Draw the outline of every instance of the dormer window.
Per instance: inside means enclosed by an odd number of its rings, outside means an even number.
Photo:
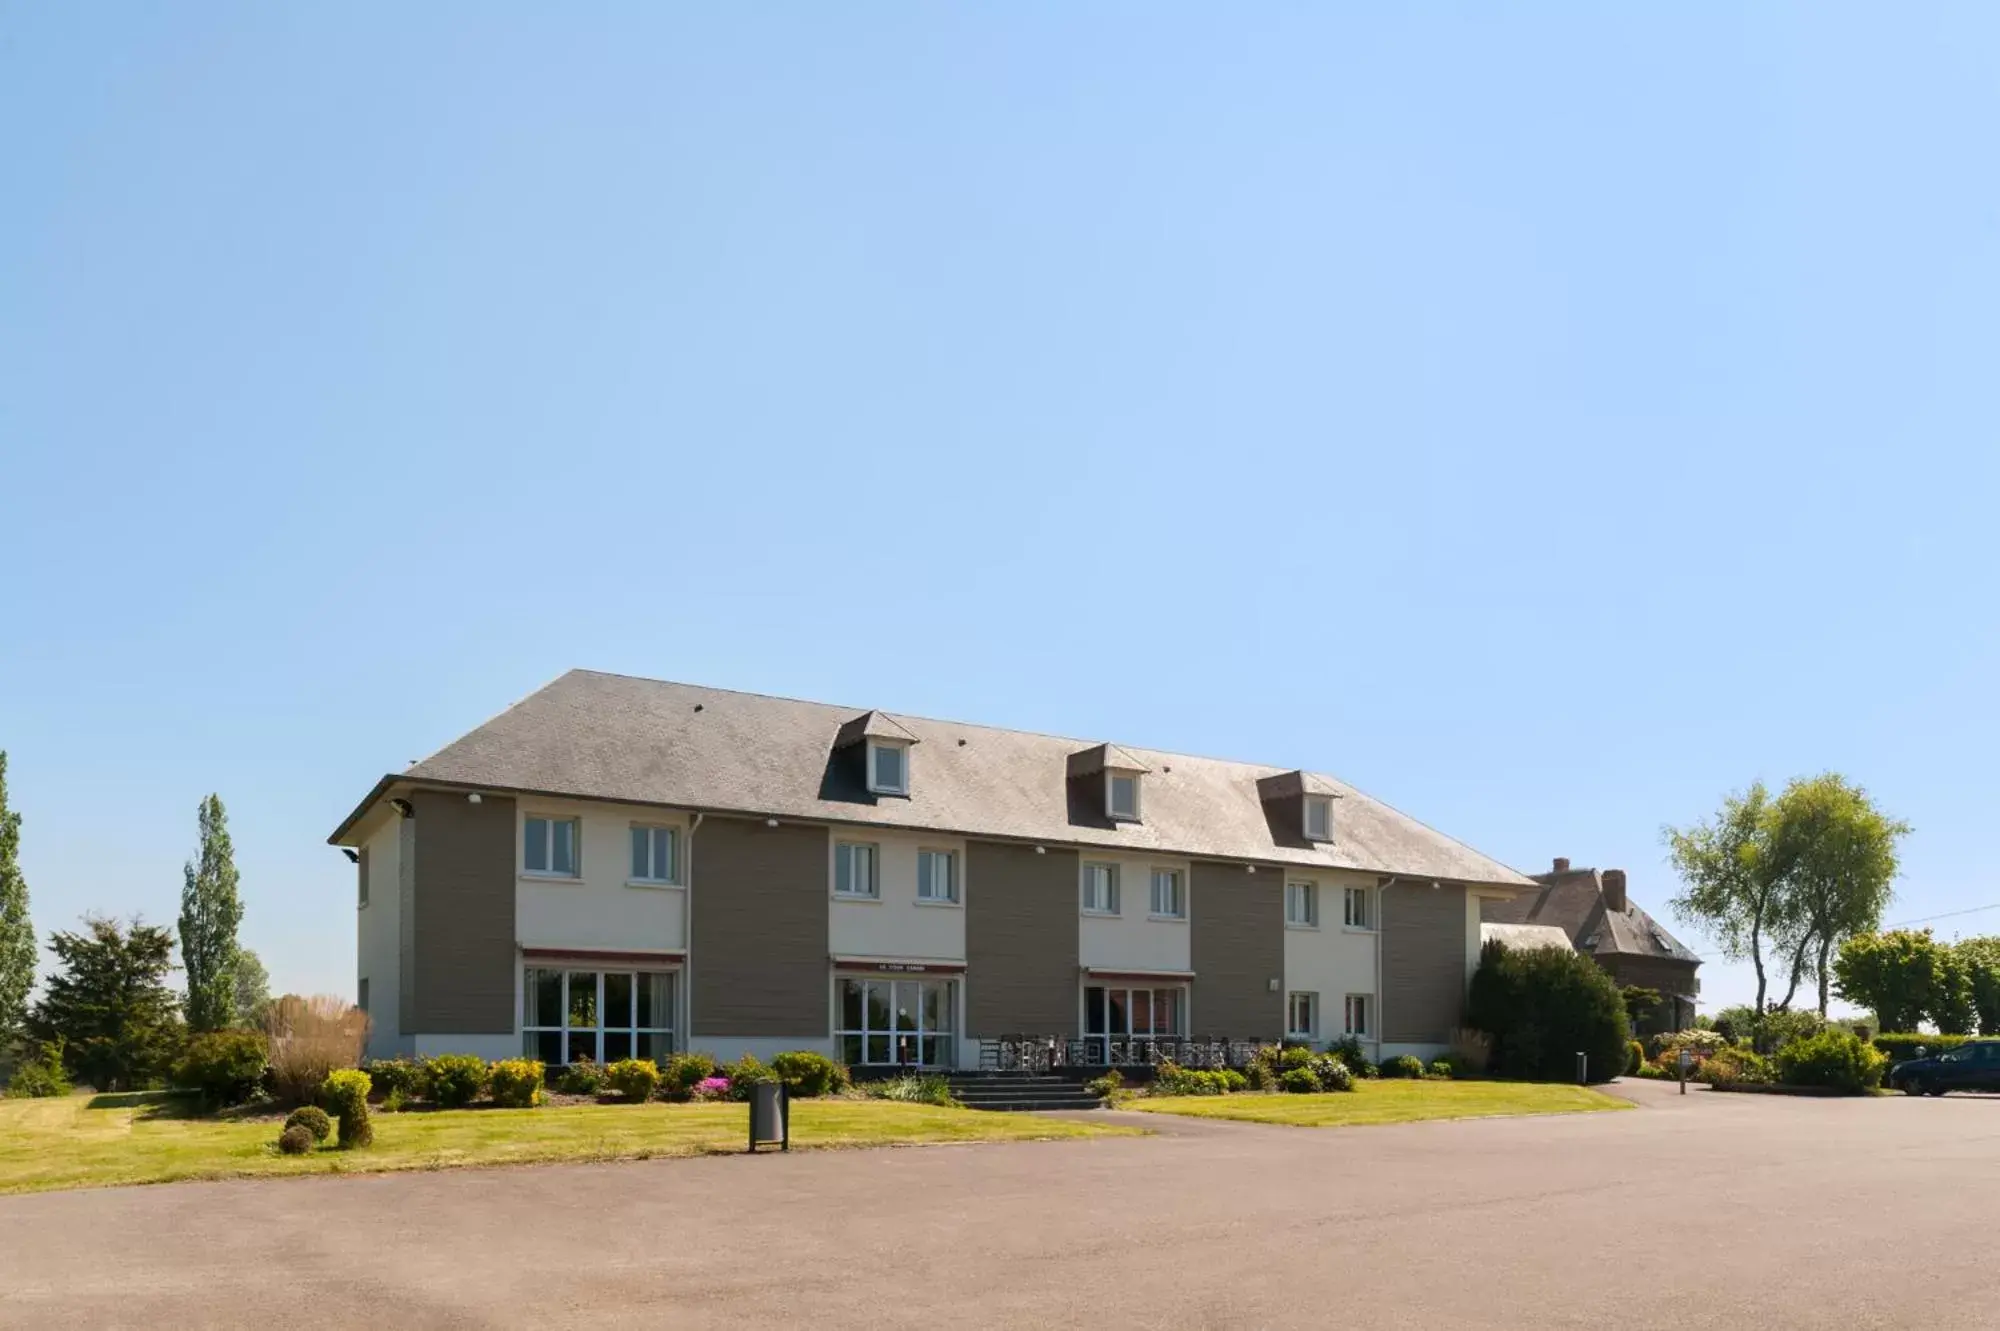
[[[1306,841],[1329,842],[1333,840],[1332,825],[1332,800],[1329,796],[1308,794],[1304,798],[1304,833]]]
[[[907,795],[909,790],[908,745],[884,741],[870,741],[868,748],[868,789],[874,794]]]
[[[1106,806],[1108,817],[1115,821],[1140,822],[1140,773],[1114,770],[1106,773]]]

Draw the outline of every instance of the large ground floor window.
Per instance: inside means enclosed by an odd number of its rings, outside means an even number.
[[[1173,984],[1140,987],[1091,985],[1084,988],[1084,1027],[1088,1060],[1105,1065],[1114,1061],[1112,1045],[1155,1038],[1179,1037],[1185,1035],[1186,985]],[[1116,1061],[1133,1061],[1126,1057]]]
[[[550,1066],[562,1066],[587,1059],[601,1064],[632,1058],[662,1060],[674,1053],[675,971],[603,971],[529,967],[523,976],[523,1053]]]
[[[842,976],[836,979],[836,1043],[838,1059],[849,1065],[878,1066],[952,1066],[956,1060],[955,1038],[956,982],[948,979],[900,979]]]

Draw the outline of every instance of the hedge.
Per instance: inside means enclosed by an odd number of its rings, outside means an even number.
[[[1944,1051],[1981,1037],[1943,1034],[1901,1033],[1875,1035],[1872,1041],[1874,1047],[1894,1063]]]

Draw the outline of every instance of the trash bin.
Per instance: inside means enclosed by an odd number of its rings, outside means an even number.
[[[784,1083],[775,1081],[754,1083],[751,1089],[749,1135],[749,1149],[753,1154],[762,1144],[779,1144],[782,1150],[789,1150],[789,1103]]]

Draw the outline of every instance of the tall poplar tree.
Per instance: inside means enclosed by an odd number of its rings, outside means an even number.
[[[0,750],[0,1051],[11,1045],[22,1033],[27,1009],[27,997],[35,974],[36,955],[35,934],[29,915],[28,887],[18,865],[21,818],[8,804],[6,780],[7,754]]]
[[[185,865],[179,937],[187,994],[185,1013],[189,1030],[197,1032],[225,1029],[233,1022],[236,997],[236,976],[239,954],[237,935],[242,916],[237,874],[223,803],[213,793],[201,803],[199,811],[200,839],[199,860]]]

